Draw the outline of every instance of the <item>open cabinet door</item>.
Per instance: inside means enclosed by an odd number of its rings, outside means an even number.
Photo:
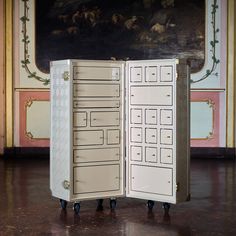
[[[175,59],[169,60],[131,61],[127,62],[126,71],[127,86],[126,95],[126,132],[127,163],[126,168],[127,175],[126,184],[126,195],[130,197],[172,203],[176,203],[180,201],[185,201],[189,195],[189,100],[188,75],[187,66],[181,64]]]
[[[62,61],[54,61],[51,65],[51,99],[52,104],[51,137],[51,187],[52,195],[67,201],[75,201],[123,196],[124,192],[124,139],[123,135],[124,131],[124,62],[102,61],[76,60],[66,60]]]

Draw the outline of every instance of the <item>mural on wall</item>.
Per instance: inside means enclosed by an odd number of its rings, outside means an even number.
[[[45,73],[49,73],[49,60],[55,60],[72,58],[87,59],[139,59],[178,58],[186,58],[190,60],[192,72],[196,72],[200,70],[204,64],[205,46],[205,0],[116,0],[112,1],[108,0],[54,0],[42,1],[36,0],[36,63],[39,69]]]

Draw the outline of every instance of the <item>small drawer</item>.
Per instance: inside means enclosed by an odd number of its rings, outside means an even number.
[[[131,146],[131,160],[134,161],[142,161],[142,147],[140,146]]]
[[[119,126],[120,122],[119,112],[117,111],[104,111],[100,112],[94,111],[95,112],[91,112],[90,115],[91,127],[98,127],[115,126]]]
[[[145,123],[148,124],[157,124],[157,110],[155,109],[146,109],[145,112]]]
[[[145,158],[146,162],[150,162],[157,163],[157,148],[151,147],[146,147],[145,152]]]
[[[135,142],[140,143],[142,142],[142,128],[131,127],[131,142]]]
[[[132,67],[130,70],[130,77],[131,75],[130,80],[132,82],[142,82],[142,67]]]
[[[171,66],[161,66],[160,68],[160,72],[161,76],[160,77],[160,81],[166,82],[170,82],[173,81],[173,67]]]
[[[73,115],[73,126],[76,127],[86,127],[87,125],[87,112],[74,112]]]
[[[103,130],[83,130],[81,131],[75,131],[74,134],[74,138],[73,136],[74,141],[74,145],[77,146],[95,145],[102,145],[104,141],[104,135]]]
[[[172,110],[168,109],[161,109],[160,114],[161,119],[160,120],[160,124],[163,125],[172,125],[173,123],[173,117]]]
[[[169,148],[161,148],[160,155],[160,159],[161,163],[166,164],[172,164],[173,162],[173,150]]]
[[[157,68],[156,66],[152,66],[150,67],[146,67],[145,70],[145,81],[148,82],[157,82]]]
[[[108,145],[112,145],[119,144],[120,142],[120,130],[107,130],[107,143]]]
[[[131,109],[131,123],[134,124],[142,124],[142,109]]]
[[[151,143],[156,144],[157,142],[157,129],[153,128],[146,128],[145,131],[145,142],[147,143]]]
[[[161,144],[165,144],[172,145],[173,143],[173,130],[171,129],[161,129],[160,132],[160,140]]]

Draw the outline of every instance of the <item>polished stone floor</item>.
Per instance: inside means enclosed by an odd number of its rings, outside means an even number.
[[[0,158],[0,236],[54,235],[58,236],[85,235],[143,236],[150,236],[154,235],[163,236],[177,236],[198,235],[202,236],[209,235],[223,236],[236,235],[236,168],[235,161],[231,160],[215,160],[193,159],[191,162],[191,192],[192,198],[190,202],[183,203],[176,205],[171,205],[170,213],[165,215],[160,203],[156,203],[152,211],[148,211],[146,205],[146,201],[123,198],[117,199],[117,206],[115,211],[110,211],[108,199],[104,203],[104,210],[100,212],[96,211],[96,201],[89,201],[81,202],[81,206],[80,215],[75,215],[72,209],[72,204],[68,205],[67,211],[61,210],[58,199],[51,197],[49,186],[49,163],[48,159],[42,158],[36,159],[30,158],[22,159],[4,160]]]

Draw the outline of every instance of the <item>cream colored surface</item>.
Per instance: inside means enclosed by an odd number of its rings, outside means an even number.
[[[236,45],[235,47],[236,39],[236,4],[235,0],[228,0],[228,46],[227,51],[228,55],[227,62],[228,66],[227,71],[227,108],[226,115],[227,113],[226,138],[226,146],[229,147],[234,147],[236,146],[235,139],[235,134],[236,130],[235,125],[235,114],[236,110],[235,108],[236,104],[235,99],[236,85],[235,81],[236,77],[235,78],[236,68]]]
[[[31,105],[30,106],[26,106],[26,131],[29,136],[33,135],[32,136],[33,139],[49,139],[50,137],[50,121],[49,123],[50,117],[50,102],[46,101],[33,101]]]
[[[5,2],[6,15],[5,24],[5,65],[6,69],[5,73],[6,83],[5,81],[6,89],[6,117],[5,121],[6,125],[6,147],[12,147],[13,145],[13,116],[14,118],[13,109],[13,57],[13,9],[12,0],[6,1]]]
[[[90,121],[91,127],[109,126],[119,126],[120,122],[120,116],[118,111],[101,111],[103,112],[97,111],[95,111],[90,113]]]
[[[5,93],[4,95],[5,87],[5,77],[4,53],[5,38],[4,19],[5,15],[4,10],[4,1],[0,1],[0,154],[3,154],[5,137]]]
[[[81,131],[75,131],[74,134],[74,145],[76,146],[93,145],[102,145],[104,141],[104,134],[103,130],[90,130],[86,131],[85,130]]]

